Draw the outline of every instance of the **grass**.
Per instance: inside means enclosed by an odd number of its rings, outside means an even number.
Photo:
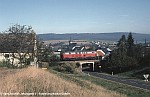
[[[92,76],[84,75],[85,76],[81,75],[82,76],[75,76],[81,79],[90,81],[90,82],[95,84],[98,85],[102,86],[109,90],[115,91],[122,94],[127,95],[129,97],[150,97],[150,91],[147,91],[139,89],[129,86],[122,84],[118,84],[120,83],[113,82],[98,78]]]
[[[52,72],[56,74],[66,80],[70,80],[74,82],[78,85],[82,86],[83,87],[90,88],[89,83],[88,85],[89,82],[94,84],[98,86],[101,86],[107,89],[107,90],[116,91],[118,93],[125,95],[127,95],[127,97],[150,97],[150,91],[147,91],[139,89],[133,87],[118,83],[109,81],[102,79],[91,76],[89,76],[85,74],[73,74],[67,75],[69,74],[58,73],[60,72],[50,70],[50,72]],[[87,82],[88,80],[88,83]]]
[[[141,79],[139,80],[144,80],[143,74],[150,74],[150,67],[139,67],[141,68],[137,68],[133,70],[121,73],[117,74],[120,76],[125,76],[130,78]],[[150,81],[150,76],[149,79]]]
[[[9,72],[10,69],[6,70],[7,73],[3,73],[1,77],[0,75],[0,91],[2,93],[69,93],[71,94],[66,97],[125,97],[125,96],[115,92],[111,91],[99,86],[98,86],[88,81],[78,79],[80,78],[73,77],[72,78],[70,74],[67,78],[65,74],[60,74],[62,73],[57,74],[57,72],[53,73],[50,73],[54,71],[49,70],[51,71],[50,72],[48,71],[31,67],[30,68],[18,69],[17,70],[13,69],[15,71],[13,72]],[[3,72],[3,68],[0,72],[0,74]],[[41,97],[50,97],[45,95]],[[60,96],[53,96],[56,97],[63,97],[59,95]],[[62,79],[62,77],[64,78],[66,79]],[[37,95],[34,97],[38,96],[40,95]],[[16,96],[19,97],[21,96]],[[14,95],[13,97],[15,97]],[[51,97],[53,97],[52,95]]]

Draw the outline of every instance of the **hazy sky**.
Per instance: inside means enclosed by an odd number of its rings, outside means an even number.
[[[150,34],[150,0],[0,0],[0,32],[8,29],[12,25],[17,23],[23,25],[31,25],[36,32],[39,33],[66,33],[71,32],[69,33],[86,32],[119,32],[127,32],[132,31],[130,32],[145,33]]]

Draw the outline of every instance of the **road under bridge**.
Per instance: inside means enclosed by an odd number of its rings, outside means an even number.
[[[88,68],[93,71],[94,71],[99,69],[100,61],[98,60],[86,60],[82,61],[75,61],[76,65],[77,63],[80,64],[80,69],[82,70],[86,68]]]

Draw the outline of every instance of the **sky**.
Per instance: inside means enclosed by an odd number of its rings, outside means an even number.
[[[9,27],[15,24],[26,25],[31,25],[36,33],[90,33],[98,33],[119,32],[132,32],[150,34],[150,0],[0,0],[0,32],[7,30]]]

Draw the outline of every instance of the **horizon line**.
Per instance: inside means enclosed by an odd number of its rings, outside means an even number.
[[[150,35],[149,33],[145,33],[133,32],[130,31],[126,32],[121,32],[117,31],[119,32],[63,32],[65,33],[54,32],[40,33],[36,33],[39,34],[103,34],[116,33],[130,33],[131,32],[133,34],[146,34]]]

